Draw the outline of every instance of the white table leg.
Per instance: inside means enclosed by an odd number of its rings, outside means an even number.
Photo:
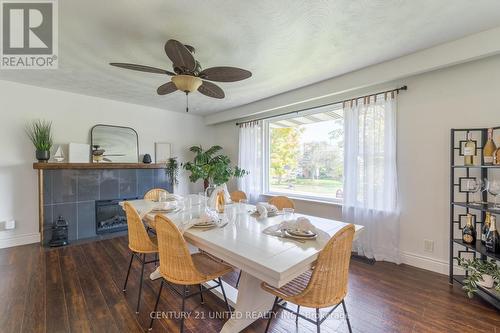
[[[271,310],[274,300],[274,296],[264,291],[261,287],[261,280],[257,279],[243,271],[238,289],[237,300],[233,317],[226,322],[220,332],[223,333],[233,333],[240,332],[259,318],[267,314],[267,312]]]

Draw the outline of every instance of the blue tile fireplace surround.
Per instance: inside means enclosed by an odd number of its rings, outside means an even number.
[[[68,224],[68,234],[69,242],[96,236],[96,202],[103,202],[103,200],[118,200],[142,198],[147,191],[153,188],[163,188],[172,193],[171,185],[169,183],[164,169],[85,169],[81,170],[63,169],[45,170],[43,191],[44,199],[44,246],[51,240],[51,228],[53,223],[60,216],[64,218]]]

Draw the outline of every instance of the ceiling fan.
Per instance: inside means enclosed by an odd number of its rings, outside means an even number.
[[[196,90],[209,97],[221,99],[225,97],[224,91],[217,85],[208,81],[225,82],[233,82],[243,80],[252,76],[251,72],[240,68],[224,66],[214,67],[203,69],[198,61],[194,57],[195,50],[192,46],[183,44],[176,40],[171,39],[166,42],[164,47],[166,54],[173,64],[173,72],[166,70],[149,66],[125,63],[110,63],[110,65],[127,69],[158,74],[165,74],[171,76],[171,81],[159,86],[156,92],[160,95],[165,95],[178,90],[185,92],[187,100],[188,94]],[[188,104],[185,111],[188,112]]]

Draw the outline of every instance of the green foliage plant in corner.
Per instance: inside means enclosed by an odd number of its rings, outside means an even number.
[[[190,173],[189,180],[194,183],[199,180],[203,180],[205,189],[211,184],[220,185],[225,183],[234,177],[242,177],[248,174],[249,172],[240,168],[237,166],[232,166],[231,161],[228,156],[222,154],[223,147],[217,145],[213,146],[206,150],[205,151],[200,144],[200,146],[192,146],[189,150],[195,154],[193,161],[187,162],[183,164],[183,168]]]

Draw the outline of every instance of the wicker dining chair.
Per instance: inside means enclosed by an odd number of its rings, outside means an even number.
[[[157,263],[157,258],[158,248],[156,243],[156,239],[148,234],[140,217],[136,209],[129,203],[125,201],[124,206],[126,214],[128,229],[128,238],[129,242],[128,246],[131,251],[131,255],[126,277],[125,280],[123,290],[125,293],[132,264],[134,258],[137,258],[141,264],[141,272],[138,297],[136,309],[136,313],[139,313],[139,310],[143,283],[144,269],[145,265],[151,263]],[[147,261],[145,256],[148,254],[155,254],[155,259]]]
[[[246,200],[247,198],[245,192],[238,190],[230,193],[230,195],[231,201],[237,203],[241,201],[239,200]]]
[[[158,201],[160,193],[169,193],[167,190],[159,188],[155,188],[150,190],[144,195],[144,199],[147,200]]]
[[[287,197],[285,196],[274,196],[276,197],[272,197],[268,202],[270,204],[276,206],[278,210],[282,210],[284,208],[295,208],[295,205],[293,201]]]
[[[154,309],[156,313],[164,283],[180,296],[182,297],[182,313],[184,313],[185,307],[185,299],[199,295],[203,303],[203,293],[220,286],[228,311],[232,312],[220,277],[232,271],[232,267],[213,259],[208,255],[201,253],[191,254],[188,248],[183,236],[175,224],[166,217],[158,214],[155,218],[156,222],[160,261],[160,272],[162,279]],[[198,285],[200,291],[190,293],[189,294],[188,285]],[[202,286],[202,284],[212,280],[217,284],[209,288]],[[184,316],[181,316],[180,332],[183,332],[184,326]],[[182,286],[183,291],[178,291],[172,284],[178,285]],[[151,318],[149,329],[151,331],[155,318]]]
[[[167,190],[160,188],[156,188],[149,190],[144,196],[144,200],[158,201],[160,193],[164,193],[168,194],[169,193]],[[147,227],[147,231],[154,231],[155,229],[155,224],[154,220],[145,220],[145,223]]]
[[[354,225],[350,224],[344,227],[331,238],[319,254],[318,258],[315,264],[314,268],[296,278],[280,288],[274,287],[263,282],[261,286],[266,291],[276,296],[271,313],[277,308],[281,308],[296,315],[296,323],[299,317],[304,319],[316,325],[318,333],[320,332],[320,326],[340,304],[342,304],[349,331],[352,333],[352,331],[344,299],[347,293],[348,275],[352,244],[355,231]],[[316,308],[316,321],[300,314],[300,306]],[[287,302],[297,304],[297,312],[285,307],[281,302]],[[319,309],[334,306],[323,318],[320,318]],[[269,317],[265,332],[267,332],[271,322],[272,316]]]

